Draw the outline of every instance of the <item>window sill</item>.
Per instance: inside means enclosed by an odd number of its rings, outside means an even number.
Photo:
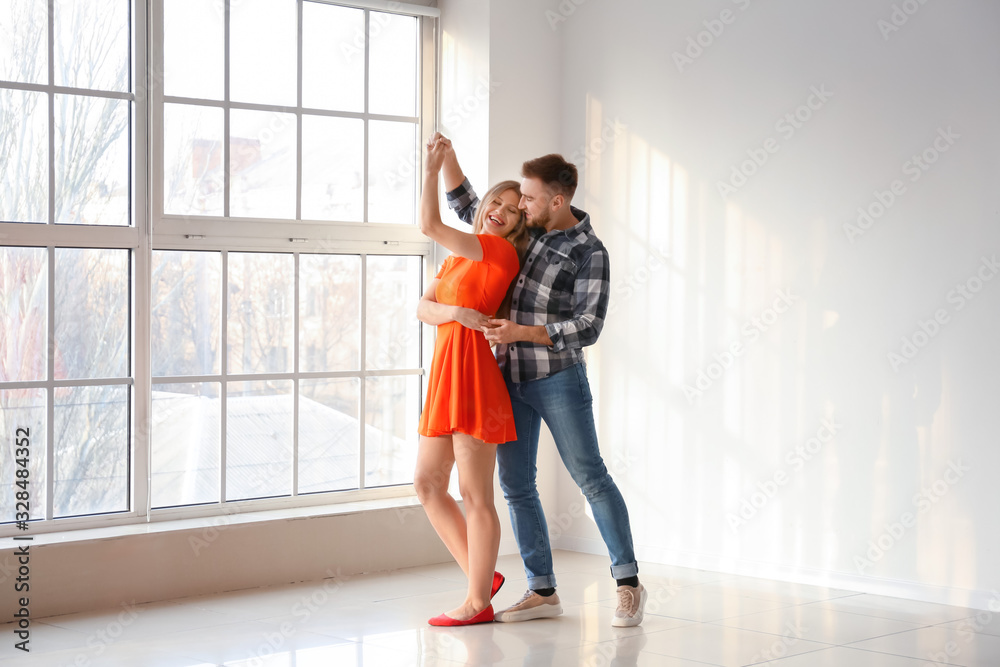
[[[389,510],[413,511],[421,505],[415,496],[396,497],[362,500],[332,504],[253,511],[178,519],[153,520],[149,522],[51,532],[17,537],[31,537],[31,542],[11,540],[11,546],[29,544],[34,547],[46,545],[68,544],[92,541],[117,539],[125,537],[197,530],[217,530],[229,526],[279,521],[287,521],[336,516],[344,516],[372,511]]]

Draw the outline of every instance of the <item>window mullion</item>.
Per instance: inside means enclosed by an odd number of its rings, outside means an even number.
[[[53,520],[54,512],[54,436],[55,432],[54,417],[54,400],[55,330],[55,247],[50,245],[47,249],[48,258],[47,265],[48,278],[47,283],[48,316],[47,321],[47,371],[46,376],[48,385],[47,389],[46,416],[46,451],[45,464],[46,468],[45,485],[45,521]]]
[[[49,185],[48,192],[48,224],[54,223],[55,219],[55,122],[54,93],[52,89],[54,85],[54,8],[55,0],[48,0],[47,30],[48,34],[48,59],[47,68],[49,89],[47,93],[48,109],[48,131],[49,135],[48,156],[48,181]]]
[[[132,225],[138,231],[138,246],[133,252],[132,312],[130,350],[132,358],[132,393],[133,418],[131,426],[133,464],[128,472],[133,476],[131,511],[148,518],[151,507],[152,408],[151,399],[151,247],[152,227],[149,202],[151,189],[149,138],[151,98],[150,37],[149,4],[136,2],[131,5],[130,30],[133,56],[130,60],[130,83],[134,101],[130,110],[130,184]]]
[[[297,106],[295,111],[297,127],[296,134],[296,207],[295,220],[301,220],[302,216],[302,163],[303,143],[302,139],[303,119],[302,107],[303,103],[303,4],[300,0],[297,4],[297,66],[296,70],[297,76]]]
[[[366,398],[368,385],[365,375],[367,367],[367,338],[366,334],[367,314],[367,254],[361,254],[361,269],[359,281],[360,297],[359,365],[361,370],[361,376],[359,380],[359,411],[358,415],[359,437],[359,468],[358,487],[359,491],[365,489],[365,477],[366,463],[365,459],[366,445]]]
[[[224,0],[224,84],[224,99],[223,144],[223,217],[228,218],[230,214],[230,189],[231,185],[230,162],[230,78],[231,7],[231,0]],[[157,213],[162,215],[162,210]]]
[[[294,270],[293,279],[294,283],[293,314],[293,376],[292,380],[293,394],[292,479],[292,488],[291,493],[293,497],[299,495],[299,481],[298,477],[299,467],[299,371],[300,367],[299,358],[300,353],[299,344],[301,337],[299,333],[300,293],[300,254],[296,252],[294,256]]]
[[[369,129],[370,125],[369,110],[369,102],[370,44],[369,34],[370,18],[370,11],[365,10],[364,15],[364,81],[363,108],[365,117],[364,126],[363,163],[362,176],[363,204],[361,220],[368,223],[369,207],[368,197],[369,191]]]
[[[229,287],[228,250],[222,252],[222,267],[221,271],[222,299],[220,315],[221,327],[221,338],[219,343],[221,380],[220,387],[220,432],[219,436],[220,450],[219,483],[220,503],[226,503],[227,434],[227,417],[228,407],[227,403],[228,389],[227,377],[228,371],[228,299]]]

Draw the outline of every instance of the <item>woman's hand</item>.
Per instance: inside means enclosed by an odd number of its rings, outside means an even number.
[[[441,141],[436,141],[432,138],[431,142],[428,142],[425,166],[427,174],[437,175],[441,169],[447,155],[448,149]]]
[[[456,153],[452,144],[451,140],[446,137],[439,132],[435,132],[428,142],[428,151],[433,146],[438,145],[443,149],[444,155],[442,166],[445,191],[449,191],[453,190],[461,185],[466,178],[459,164]]]
[[[452,319],[465,327],[477,331],[482,331],[484,326],[488,323],[490,318],[482,313],[473,309],[460,307],[456,306],[455,312]]]

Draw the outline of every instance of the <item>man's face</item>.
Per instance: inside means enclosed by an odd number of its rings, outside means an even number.
[[[522,179],[521,188],[522,195],[519,202],[519,208],[525,211],[526,217],[526,224],[531,227],[545,227],[551,217],[550,205],[551,197],[546,187],[539,179],[527,177]]]

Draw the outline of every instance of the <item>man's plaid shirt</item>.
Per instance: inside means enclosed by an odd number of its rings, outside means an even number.
[[[606,249],[593,232],[589,214],[572,206],[572,212],[579,222],[568,230],[546,232],[542,229],[529,229],[531,238],[521,271],[516,278],[512,298],[510,319],[519,325],[543,325],[553,343],[552,347],[522,341],[497,346],[496,355],[501,368],[507,371],[512,381],[519,382],[546,377],[584,361],[582,348],[596,342],[603,327],[609,303],[609,258]],[[460,186],[447,193],[448,205],[467,223],[472,224],[479,200],[467,178]]]

